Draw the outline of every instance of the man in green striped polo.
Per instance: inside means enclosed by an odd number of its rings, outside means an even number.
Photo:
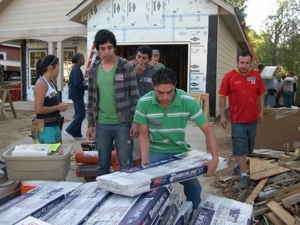
[[[163,68],[158,70],[153,74],[152,79],[153,90],[141,98],[138,102],[134,118],[134,122],[139,124],[139,144],[141,152],[142,161],[142,165],[152,162],[170,158],[174,155],[191,150],[191,146],[185,141],[185,130],[187,125],[187,121],[191,120],[197,124],[204,134],[212,154],[212,159],[206,163],[208,169],[205,176],[211,176],[215,171],[218,164],[217,143],[215,135],[200,106],[195,99],[182,90],[176,88],[177,79],[175,74],[170,68]],[[181,182],[184,187],[184,191],[187,201],[192,201],[194,209],[197,209],[201,200],[201,186],[197,178]]]

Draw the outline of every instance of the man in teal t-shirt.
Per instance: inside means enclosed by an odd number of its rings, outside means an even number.
[[[142,165],[164,159],[170,158],[174,155],[191,150],[190,146],[185,140],[185,131],[188,119],[196,123],[205,135],[208,144],[212,155],[212,159],[206,163],[208,170],[205,176],[211,176],[215,171],[218,164],[217,143],[215,135],[200,106],[195,99],[182,90],[176,88],[176,75],[171,69],[163,68],[155,72],[152,78],[153,91],[152,91],[140,98],[137,105],[134,120],[135,123],[139,124],[139,143],[142,159]],[[197,178],[181,182],[184,187],[184,191],[187,201],[192,201],[194,209],[197,209],[201,200],[201,187]]]

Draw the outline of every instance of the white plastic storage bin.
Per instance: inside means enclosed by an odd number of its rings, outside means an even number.
[[[7,175],[9,180],[61,180],[65,179],[67,175],[70,168],[70,158],[73,153],[73,149],[72,145],[66,144],[62,144],[56,152],[46,156],[12,156],[11,154],[14,149],[14,147],[7,150],[3,153],[3,158],[5,161],[7,171]]]

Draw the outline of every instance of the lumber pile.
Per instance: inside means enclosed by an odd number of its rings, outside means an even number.
[[[254,218],[260,221],[267,220],[276,225],[285,225],[300,224],[300,154],[295,150],[295,155],[282,152],[279,156],[277,152],[266,157],[266,155],[260,157],[263,158],[252,157],[248,157],[249,167],[249,176],[251,183],[249,189],[244,190],[238,189],[239,176],[221,176],[216,179],[225,191],[232,193],[235,187],[235,196],[229,196],[239,201],[254,205],[253,206],[253,218]]]

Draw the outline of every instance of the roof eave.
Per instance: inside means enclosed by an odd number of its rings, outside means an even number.
[[[96,5],[98,5],[102,0],[85,0],[74,9],[67,14],[69,20],[74,22],[82,24],[87,25],[88,15],[89,10]]]

